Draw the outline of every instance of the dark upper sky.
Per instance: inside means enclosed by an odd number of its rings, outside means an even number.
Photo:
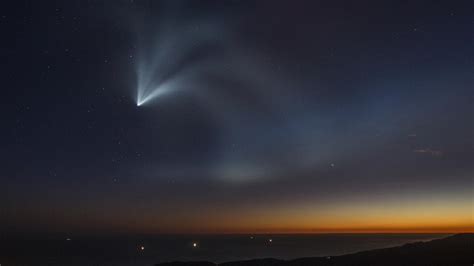
[[[460,231],[472,226],[473,165],[474,1],[255,1],[3,1],[0,10],[2,77],[0,159],[0,231],[117,232],[146,232],[337,231],[437,230]]]

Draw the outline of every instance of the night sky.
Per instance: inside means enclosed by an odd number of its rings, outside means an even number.
[[[148,1],[3,1],[0,8],[2,76],[0,151],[0,232],[126,233],[331,232],[453,232],[473,230],[474,118],[474,1]]]

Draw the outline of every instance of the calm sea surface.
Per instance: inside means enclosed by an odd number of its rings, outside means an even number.
[[[48,239],[13,239],[4,237],[0,239],[0,262],[1,266],[18,265],[127,265],[153,265],[159,262],[182,260],[180,261],[201,260],[219,262],[269,257],[287,259],[315,256],[332,256],[379,248],[391,247],[411,242],[424,241],[447,236],[446,234],[311,234],[307,235],[171,235],[148,237],[115,237],[99,238],[73,237],[67,238],[52,237]]]

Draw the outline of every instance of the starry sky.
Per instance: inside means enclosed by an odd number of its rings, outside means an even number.
[[[90,1],[4,1],[0,9],[2,80],[0,150],[0,232],[135,233],[383,232],[457,232],[473,230],[474,116],[473,98],[474,70],[474,1],[204,1]]]

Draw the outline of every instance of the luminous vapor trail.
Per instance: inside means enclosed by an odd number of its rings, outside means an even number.
[[[198,63],[209,55],[209,51],[218,45],[219,41],[212,36],[223,35],[216,27],[204,22],[196,22],[183,24],[165,23],[157,28],[159,29],[145,30],[140,39],[140,53],[137,71],[137,97],[136,101],[138,106],[142,105],[165,94],[179,89],[175,80],[182,79],[183,71],[189,68],[196,68]]]

